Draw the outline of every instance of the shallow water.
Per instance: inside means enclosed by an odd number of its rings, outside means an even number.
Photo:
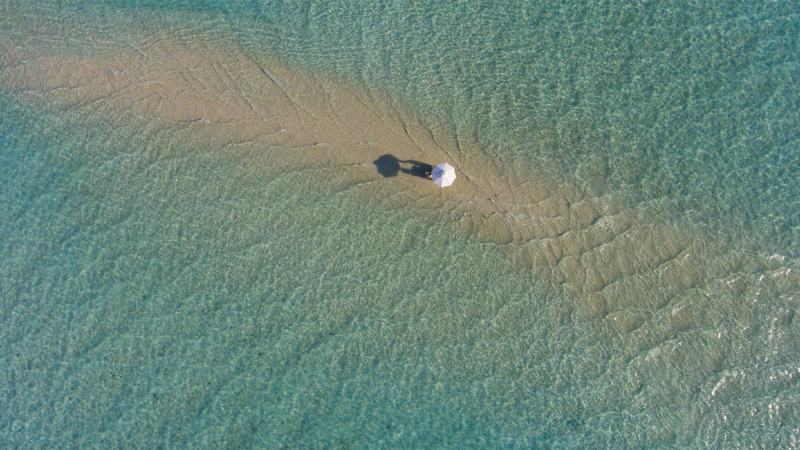
[[[797,42],[800,14],[790,2],[751,4],[594,3],[588,4],[351,4],[167,3],[63,4],[59,7],[2,4],[0,91],[2,135],[0,306],[0,441],[6,447],[504,448],[685,446],[795,448],[798,418],[797,244],[800,236]],[[382,174],[375,162],[384,155],[427,164],[448,160],[460,171],[455,185],[440,191],[412,173]]]

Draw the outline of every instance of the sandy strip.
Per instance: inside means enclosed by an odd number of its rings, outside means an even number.
[[[276,58],[251,55],[234,44],[198,38],[202,33],[162,34],[97,44],[84,36],[77,50],[58,41],[56,31],[48,38],[31,38],[6,30],[0,37],[0,87],[32,105],[55,111],[81,109],[104,112],[115,120],[137,117],[185,130],[194,140],[216,148],[235,146],[267,154],[277,169],[300,170],[310,167],[343,168],[330,173],[352,186],[370,186],[360,190],[366,199],[387,207],[405,207],[452,225],[458,231],[508,248],[515,265],[563,288],[587,316],[603,317],[617,310],[632,307],[658,308],[668,303],[675,292],[686,292],[711,280],[725,278],[753,259],[729,250],[713,232],[697,229],[668,204],[628,205],[612,196],[589,198],[579,187],[551,180],[537,173],[519,174],[502,169],[474,143],[464,142],[437,121],[422,119],[390,99],[345,82],[310,74]],[[457,168],[458,179],[452,187],[443,190],[418,175],[421,167],[447,161]]]

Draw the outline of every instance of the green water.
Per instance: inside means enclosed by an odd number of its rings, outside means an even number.
[[[682,219],[725,236],[733,253],[765,255],[761,267],[747,265],[679,293],[661,308],[627,308],[613,317],[636,325],[615,327],[607,317],[586,317],[558,287],[517,267],[507,248],[456,233],[410,207],[383,207],[364,201],[364,190],[343,188],[326,168],[283,171],[259,151],[198,147],[143,118],[82,108],[52,111],[27,101],[25,94],[6,88],[0,96],[0,448],[796,448],[800,429],[800,336],[796,277],[800,226],[800,9],[793,2],[560,2],[480,2],[373,3],[146,2],[0,3],[0,30],[18,40],[17,22],[55,24],[54,45],[69,46],[75,29],[93,29],[98,43],[76,38],[77,45],[102,45],[102,34],[160,29],[210,42],[227,38],[252,55],[277,55],[318,76],[354,83],[412,106],[421,115],[438,118],[462,140],[475,143],[465,154],[486,156],[517,169],[529,167],[585,189],[590,195],[624,198],[627,203],[672,203]]]

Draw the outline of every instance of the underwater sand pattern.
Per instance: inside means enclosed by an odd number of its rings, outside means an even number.
[[[741,361],[761,361],[774,348],[790,354],[799,281],[795,262],[786,256],[762,251],[758,237],[696,217],[669,197],[640,201],[613,190],[595,189],[536,166],[504,166],[477,138],[389,93],[240,45],[220,30],[147,25],[135,16],[111,35],[90,26],[21,14],[5,20],[0,38],[0,88],[6,102],[80,134],[109,142],[101,148],[124,152],[131,141],[147,155],[189,152],[239,158],[247,175],[273,187],[268,198],[291,218],[292,201],[308,200],[288,193],[299,185],[325,193],[338,193],[411,224],[399,235],[373,237],[384,246],[397,244],[399,253],[459,253],[451,247],[424,248],[417,236],[452,236],[454,241],[486,243],[491,257],[470,262],[472,271],[452,276],[475,288],[457,304],[439,305],[419,286],[383,295],[380,282],[358,279],[361,249],[338,249],[343,258],[322,262],[302,243],[245,246],[246,262],[236,270],[204,266],[190,254],[197,239],[191,227],[171,223],[153,227],[176,241],[156,252],[86,247],[88,252],[120,252],[107,257],[118,266],[140,267],[150,257],[177,254],[192,262],[172,272],[154,301],[140,286],[118,306],[98,306],[84,322],[88,331],[70,326],[69,340],[52,347],[67,361],[86,359],[83,367],[102,366],[93,356],[111,342],[115,373],[103,372],[98,382],[105,394],[134,385],[141,368],[162,370],[153,380],[174,380],[179,389],[154,388],[145,395],[154,405],[139,408],[209,427],[225,415],[224,393],[239,380],[249,394],[278,409],[270,414],[288,421],[268,425],[286,443],[307,443],[313,429],[338,437],[332,417],[349,417],[341,399],[380,392],[377,404],[429,402],[463,411],[474,395],[490,417],[548,417],[544,430],[560,433],[561,438],[505,429],[499,436],[522,436],[514,445],[577,444],[568,437],[585,432],[587,421],[608,430],[639,409],[614,410],[618,397],[672,411],[671,398],[694,401],[678,408],[707,431],[661,427],[626,430],[640,442],[697,444],[720,430],[728,416],[747,417],[746,391],[760,389],[766,377],[774,382],[758,413],[772,426],[791,421],[793,402],[783,396],[799,379],[790,356],[773,357],[778,365],[755,376]],[[25,258],[4,273],[5,343],[36,342],[28,331],[40,325],[21,301],[40,289],[36,283],[50,274],[14,240],[4,247]],[[248,324],[220,341],[187,333],[185,342],[150,342],[126,326],[140,316],[143,305],[162,308],[187,321]],[[268,231],[274,234],[297,223],[266,213],[275,223],[249,221],[268,207],[244,202],[232,213],[197,233],[206,241],[238,243]],[[307,265],[295,263],[299,276],[314,280],[268,298],[203,297],[222,278],[223,290],[286,275],[266,261],[277,254],[288,260],[293,251],[307,256]],[[214,198],[205,191],[223,187],[219,201],[235,198],[238,187],[220,179],[193,182],[197,195],[169,191],[172,176],[211,175],[214,171],[190,166],[198,160],[165,158],[160,204]],[[593,359],[570,349],[575,336],[559,332],[581,319],[577,326],[618,347],[591,350]],[[459,171],[455,185],[442,190],[420,176],[418,168],[446,160]],[[88,267],[43,289],[53,295],[103,279],[98,268]],[[24,397],[20,373],[41,367],[44,357],[18,363],[4,382],[13,401]],[[350,303],[329,294],[345,282],[333,276],[336,266],[348,267],[362,294]],[[96,401],[126,434],[147,434],[114,407],[114,401]],[[384,436],[404,420],[388,419],[384,425],[360,411],[354,415],[368,422],[363,436]],[[497,267],[518,283],[505,291],[480,291]],[[595,186],[603,186],[611,174],[603,160],[582,169]],[[119,188],[111,176],[77,190],[88,198]],[[135,237],[135,222],[124,216],[99,221]],[[437,428],[430,409],[407,407],[404,412]],[[85,407],[60,420],[99,424]],[[242,428],[216,430],[244,442],[259,441]],[[769,327],[750,329],[730,324],[744,318],[754,324],[766,312]],[[742,337],[775,343],[737,353]],[[394,443],[427,444],[407,428]],[[324,414],[301,408],[305,396],[325,405]],[[3,416],[5,430],[24,430],[21,418]],[[9,209],[10,222],[30,225],[24,211]],[[59,359],[54,365],[72,384],[82,386]],[[262,354],[270,356],[268,370],[250,363]],[[138,361],[168,353],[169,364]],[[323,367],[300,364],[322,353]],[[66,239],[61,244],[66,254],[82,251]],[[541,401],[537,411],[513,401]],[[386,276],[406,273],[403,268],[385,267]],[[348,243],[346,227],[330,232]],[[193,361],[203,361],[214,370],[198,370]],[[70,157],[89,159],[81,146]],[[326,302],[308,300],[314,288]],[[467,385],[468,395],[459,397],[458,382]],[[21,234],[39,243],[39,235],[32,231]],[[441,265],[442,274],[464,266]],[[157,141],[152,150],[146,138],[169,136]],[[115,359],[137,361],[127,369]],[[229,352],[237,355],[233,362],[218,356]],[[92,204],[77,209],[91,217]],[[295,301],[296,311],[280,305]],[[147,241],[129,238],[147,249]]]

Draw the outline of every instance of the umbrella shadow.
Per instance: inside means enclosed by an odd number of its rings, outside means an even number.
[[[385,177],[396,177],[398,173],[402,173],[421,178],[428,178],[432,172],[433,166],[416,160],[399,160],[394,156],[390,154],[384,154],[373,162],[377,169],[379,174]]]

